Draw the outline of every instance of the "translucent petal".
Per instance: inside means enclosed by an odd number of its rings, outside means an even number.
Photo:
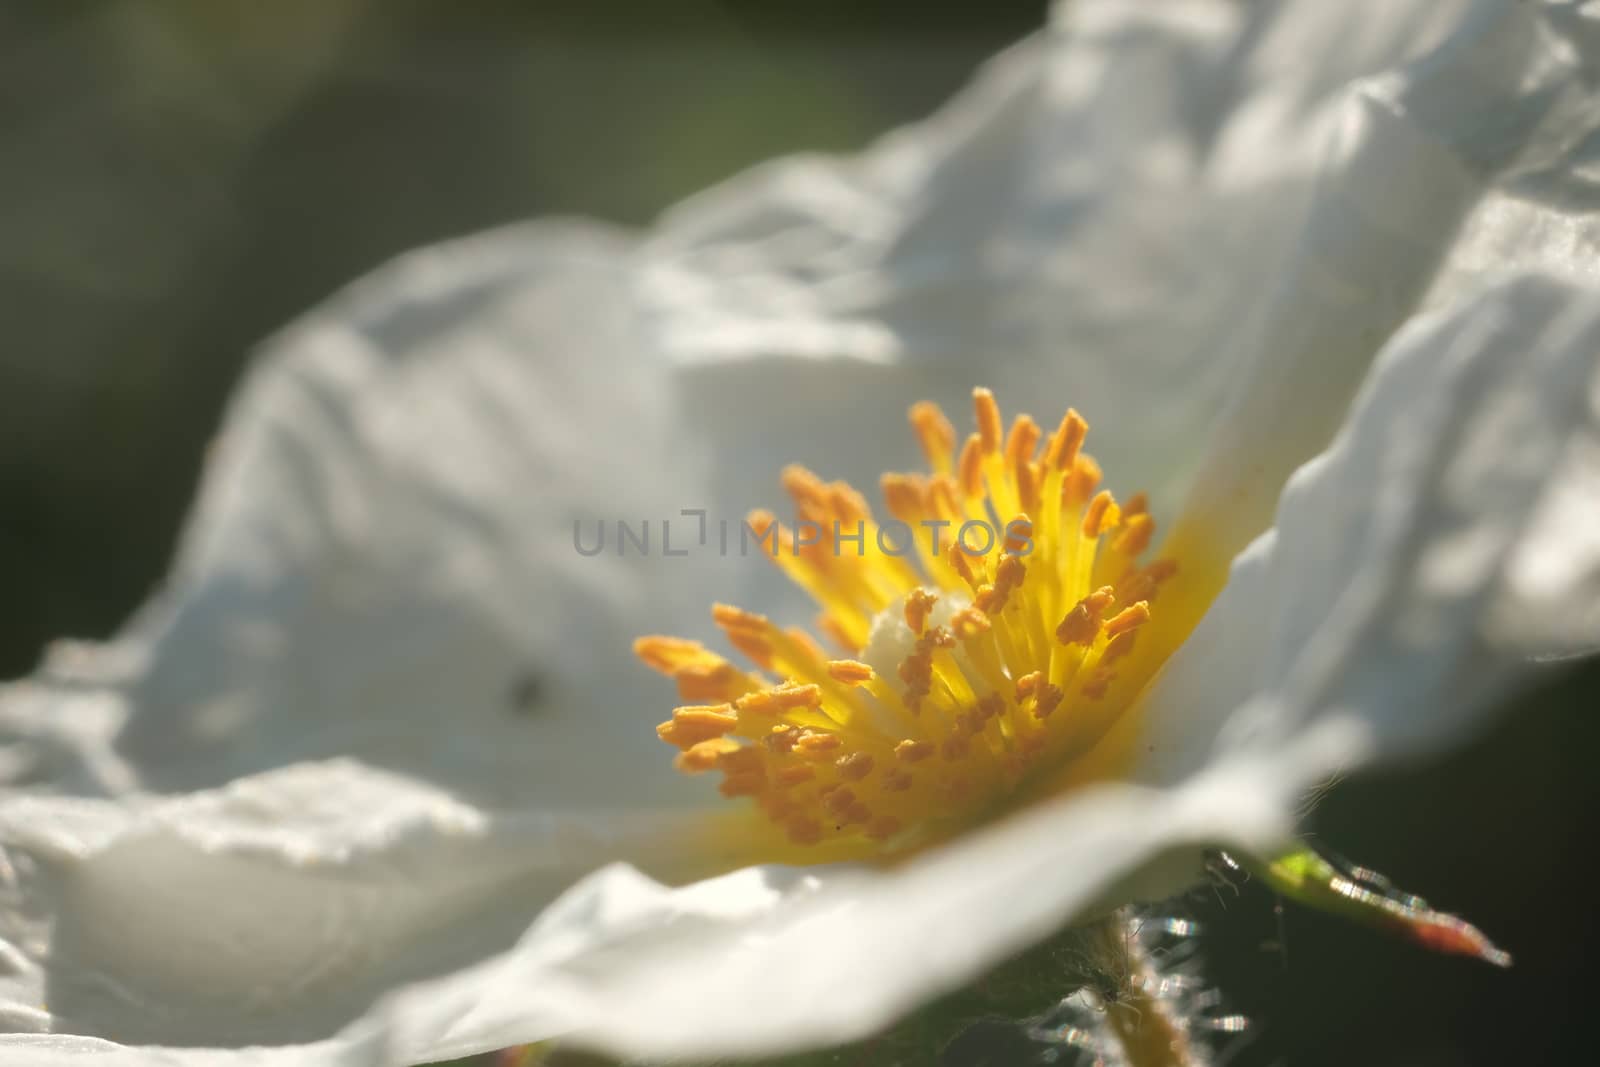
[[[1176,782],[1219,753],[1248,745],[1279,745],[1314,721],[1342,721],[1362,742],[1325,768],[1330,772],[1368,760],[1437,751],[1460,741],[1528,667],[1528,632],[1508,644],[1494,625],[1531,552],[1548,553],[1559,580],[1541,579],[1560,601],[1593,586],[1597,558],[1575,549],[1593,537],[1590,529],[1536,523],[1546,508],[1596,496],[1593,480],[1573,482],[1562,459],[1593,444],[1596,382],[1600,380],[1600,293],[1534,276],[1506,282],[1446,312],[1414,322],[1384,352],[1333,447],[1295,475],[1280,501],[1276,527],[1237,558],[1227,588],[1154,684],[1148,699],[1143,778]],[[1575,629],[1594,615],[1566,611],[1560,602],[1549,606],[1557,621]]]
[[[1589,396],[1558,334],[1565,291],[1525,282],[1406,332],[1380,377],[1361,409],[1391,436],[1334,450],[1286,495],[1280,531],[1241,557],[1224,604],[1273,603],[1280,630],[1203,626],[1194,648],[1255,645],[1260,662],[1191,693],[1184,771],[1167,790],[1107,789],[998,826],[888,875],[755,868],[671,890],[628,867],[608,866],[541,911],[581,871],[621,855],[671,878],[598,804],[673,800],[682,787],[634,709],[659,707],[660,685],[619,667],[634,633],[692,626],[717,596],[759,606],[736,560],[574,557],[571,518],[660,516],[704,504],[737,516],[790,457],[853,478],[899,460],[875,449],[916,397],[951,399],[988,380],[1012,410],[1078,405],[1093,416],[1113,478],[1177,500],[1224,410],[1306,417],[1293,446],[1267,457],[1262,493],[1331,431],[1365,362],[1422,297],[1487,190],[1522,204],[1537,176],[1568,192],[1582,187],[1586,26],[1564,6],[1368,2],[1358,32],[1329,33],[1327,4],[1082,2],[1045,34],[999,59],[952,109],[850,161],[792,160],[758,170],[677,210],[642,244],[593,228],[532,226],[416,254],[282,337],[235,404],[169,590],[109,649],[64,649],[36,679],[0,693],[8,793],[0,820],[4,1007],[14,1027],[169,1043],[270,1043],[236,1062],[398,1064],[571,1031],[613,1048],[708,1054],[861,1035],[1097,904],[1188,878],[1199,842],[1267,848],[1281,839],[1301,790],[1335,765],[1444,744],[1482,707],[1476,623],[1494,588],[1562,593],[1592,572],[1559,507],[1532,578],[1516,573],[1515,505],[1534,515],[1563,497],[1493,451],[1508,435],[1451,417],[1503,393],[1563,416],[1518,426],[1517,456],[1581,456],[1571,411]],[[162,1050],[117,1051],[92,1038],[0,1038],[0,1054],[22,1062],[110,1052],[125,1063],[182,1062]],[[1429,460],[1450,431],[1480,443],[1484,485]],[[1532,351],[1526,381],[1480,354],[1501,333]],[[1292,370],[1325,369],[1313,406]],[[1419,341],[1466,323],[1442,357]],[[1414,377],[1441,360],[1443,399]],[[1291,612],[1293,591],[1327,616]]]
[[[469,966],[517,941],[549,901],[595,867],[622,859],[680,881],[740,863],[702,835],[698,821],[668,814],[491,813],[464,803],[443,790],[347,761],[299,764],[200,793],[119,801],[25,796],[0,800],[0,829],[7,842],[0,927],[12,965],[0,980],[12,1029],[92,1032],[124,1042],[203,1046],[287,1045],[324,1039],[395,987]],[[547,913],[536,930],[558,921]]]

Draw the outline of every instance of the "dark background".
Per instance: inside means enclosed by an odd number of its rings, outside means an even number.
[[[176,0],[159,3],[0,2],[0,678],[25,673],[52,636],[106,636],[147,595],[164,570],[210,434],[251,345],[335,288],[410,247],[536,214],[585,214],[633,224],[746,164],[794,149],[852,150],[894,124],[923,115],[960,86],[980,60],[1040,22],[1044,0],[955,5],[857,0],[590,0],[586,3],[383,0]],[[1511,972],[1444,958],[1290,907],[1279,924],[1270,896],[1250,885],[1226,905],[1198,903],[1210,973],[1234,1009],[1254,1020],[1249,1038],[1223,1044],[1229,1063],[1442,1065],[1593,1062],[1587,1027],[1596,932],[1588,850],[1595,839],[1597,730],[1592,712],[1600,671],[1589,667],[1528,700],[1489,738],[1444,764],[1345,783],[1312,818],[1321,840],[1478,924],[1518,958]]]

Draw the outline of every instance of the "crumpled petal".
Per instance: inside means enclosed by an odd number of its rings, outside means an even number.
[[[549,901],[594,868],[623,859],[675,881],[738,865],[684,813],[485,812],[434,787],[348,761],[300,764],[183,797],[115,801],[56,797],[12,797],[0,802],[0,833],[9,845],[0,896],[0,934],[13,946],[6,959],[7,1028],[94,1032],[123,1042],[223,1047],[308,1042],[333,1034],[392,988],[471,965],[517,941]],[[29,957],[46,943],[47,962]],[[533,929],[550,927],[549,913]]]
[[[55,656],[38,684],[8,693],[3,716],[33,740],[10,754],[7,778],[93,793],[206,787],[297,758],[347,754],[437,777],[496,804],[608,788],[555,754],[600,721],[581,712],[595,673],[633,632],[702,623],[705,593],[753,606],[795,604],[777,574],[739,560],[573,561],[566,523],[708,510],[725,522],[774,499],[776,469],[791,458],[860,484],[912,457],[901,411],[917,395],[957,403],[981,379],[1019,410],[1075,404],[1089,414],[1113,484],[1173,498],[1244,366],[1314,366],[1345,384],[1318,379],[1319,408],[1334,412],[1362,362],[1405,300],[1327,301],[1329,269],[1367,294],[1420,287],[1454,219],[1500,167],[1464,167],[1480,143],[1463,133],[1443,151],[1435,142],[1511,82],[1566,117],[1572,63],[1556,63],[1526,86],[1514,77],[1547,13],[1481,14],[1455,37],[1506,43],[1476,94],[1452,111],[1450,86],[1481,72],[1430,59],[1416,79],[1445,104],[1372,110],[1373,89],[1346,101],[1348,82],[1431,49],[1463,16],[1463,5],[1376,3],[1363,31],[1303,63],[1304,43],[1328,29],[1317,5],[1144,4],[1075,4],[1055,29],[1004,57],[951,109],[847,164],[797,161],[763,167],[678,209],[640,250],[620,236],[538,226],[415,254],[287,335],[238,402],[169,591],[115,650]],[[1561,173],[1570,124],[1541,119],[1497,147],[1498,159],[1521,160],[1536,131],[1545,184]],[[615,743],[639,758],[638,798],[688,796],[639,731],[617,731]],[[1308,321],[1372,336],[1345,350],[1293,343]],[[648,679],[615,676],[611,706],[648,706]],[[1283,474],[1318,444],[1313,433],[1296,447],[1267,450]],[[435,707],[450,706],[458,728],[444,747],[433,742]],[[900,336],[888,349],[850,341],[859,326]],[[1354,124],[1327,174],[1326,140],[1339,123]],[[1248,326],[1260,293],[1282,333]],[[1318,282],[1272,288],[1287,263]],[[539,745],[513,708],[537,708]],[[688,366],[671,373],[649,358],[660,349]],[[1212,454],[1231,472],[1237,443]],[[1293,429],[1318,423],[1297,403]],[[1399,178],[1415,193],[1391,209]]]
[[[1495,627],[1519,567],[1545,552],[1578,591],[1600,579],[1600,558],[1541,543],[1554,533],[1534,521],[1548,507],[1600,500],[1600,481],[1570,480],[1561,458],[1593,445],[1600,386],[1600,291],[1533,275],[1502,283],[1470,300],[1410,324],[1380,358],[1346,425],[1329,451],[1296,473],[1279,503],[1276,526],[1236,559],[1226,589],[1147,694],[1141,778],[1155,782],[1179,781],[1221,753],[1281,744],[1314,721],[1341,721],[1362,739],[1344,757],[1352,765],[1431,752],[1462,741],[1488,708],[1529,671],[1527,633],[1507,644]],[[1584,622],[1582,612],[1560,616],[1571,627]],[[1568,536],[1585,543],[1592,532],[1573,529]]]
[[[45,740],[21,745],[13,780],[86,795],[202,788],[295,760],[348,754],[500,804],[561,798],[573,806],[613,796],[609,781],[569,753],[609,748],[641,801],[687,796],[647,730],[615,730],[593,711],[600,682],[614,707],[646,707],[659,695],[641,673],[615,671],[636,631],[704,613],[691,560],[669,571],[652,558],[577,555],[572,523],[595,516],[668,514],[704,471],[689,451],[662,465],[679,439],[671,379],[641,346],[628,316],[594,316],[593,307],[626,306],[625,241],[599,226],[532,225],[415,253],[360,284],[278,338],[243,387],[219,438],[170,583],[109,650],[69,648],[50,658],[38,678],[7,689],[0,704],[10,731]]]
[[[960,369],[971,356],[994,359],[983,378],[1009,410],[1035,408],[1038,395],[1058,395],[1087,414],[1110,484],[1148,489],[1158,516],[1169,515],[1208,454],[1213,482],[1235,471],[1258,422],[1276,434],[1270,463],[1245,485],[1253,506],[1232,509],[1234,550],[1264,528],[1284,477],[1325,445],[1372,356],[1450,264],[1453,235],[1485,193],[1538,198],[1530,170],[1558,176],[1581,161],[1582,135],[1600,124],[1587,60],[1590,42],[1545,4],[1375,2],[1342,5],[1091,0],[1060,5],[1054,27],[991,63],[967,92],[938,115],[845,162],[803,156],[759,167],[674,209],[649,247],[643,311],[667,353],[691,364],[852,353],[868,360],[906,359]],[[1286,382],[1303,386],[1286,424],[1273,417]],[[1240,393],[1239,383],[1258,376],[1266,387]]]
[[[1522,178],[1531,173],[1563,176],[1577,169],[1575,154],[1600,128],[1600,28],[1580,23],[1570,28],[1553,7],[1488,4],[1465,16],[1440,47],[1397,70],[1357,83],[1340,112],[1329,164],[1283,278],[1239,340],[1251,357],[1242,366],[1244,384],[1222,419],[1172,537],[1231,555],[1266,527],[1285,477],[1326,444],[1382,342],[1415,311],[1438,273],[1454,271],[1454,238],[1487,194],[1502,197],[1508,188],[1537,201],[1546,193]]]
[[[718,559],[574,559],[569,519],[630,517],[749,502],[794,442],[851,477],[885,462],[876,439],[902,433],[898,408],[924,394],[948,401],[985,379],[1014,410],[1075,403],[1089,413],[1113,478],[1176,501],[1244,368],[1272,353],[1242,331],[1277,279],[1376,261],[1400,296],[1342,358],[1366,360],[1441,266],[1433,254],[1504,166],[1523,179],[1523,125],[1509,157],[1477,158],[1443,134],[1475,128],[1477,101],[1379,113],[1386,140],[1347,142],[1348,155],[1451,190],[1425,228],[1387,212],[1383,181],[1345,187],[1318,147],[1348,112],[1351,81],[1408,64],[1387,88],[1422,85],[1444,60],[1417,60],[1470,15],[1458,40],[1511,42],[1490,58],[1537,56],[1526,35],[1566,26],[1566,5],[1371,3],[1373,34],[1307,38],[1330,17],[1324,4],[1084,2],[1054,30],[997,62],[968,100],[851,164],[787,163],[755,172],[674,213],[648,242],[540,225],[416,255],[294,332],[241,396],[169,590],[112,649],[70,652],[0,699],[0,720],[17,736],[0,770],[57,800],[6,799],[5,999],[15,1025],[173,1042],[324,1041],[239,1055],[241,1062],[395,1064],[570,1031],[619,1049],[744,1050],[861,1034],[1126,887],[1156,893],[1189,865],[1202,840],[1263,848],[1281,839],[1298,789],[1382,742],[1417,750],[1459,729],[1423,700],[1405,723],[1364,686],[1300,682],[1319,660],[1348,659],[1381,629],[1316,632],[1265,714],[1228,717],[1243,751],[1169,790],[1098,790],[983,833],[888,876],[757,868],[671,890],[624,866],[601,870],[534,921],[555,886],[606,851],[632,857],[637,838],[546,855],[551,833],[604,836],[610,819],[500,816],[495,810],[688,796],[633,711],[661,706],[655,680],[616,668],[632,633],[693,627],[711,598],[737,599],[753,568]],[[1582,50],[1539,89],[1537,156],[1547,176],[1581,168],[1587,141],[1543,134],[1569,126],[1564,103],[1589,71]],[[303,774],[357,810],[330,822],[268,802],[262,833],[237,817],[238,797],[293,796]],[[1338,259],[1316,242],[1364,212],[1401,233]],[[0,1039],[0,1058],[102,1053],[96,1040]],[[148,939],[106,935],[124,892],[150,916]],[[246,989],[220,1016],[184,1016],[189,997]],[[353,968],[297,985],[294,963],[323,955]],[[1439,656],[1413,677],[1412,695],[1453,687]],[[1265,302],[1288,323],[1300,308],[1293,287]],[[1239,565],[1241,589],[1273,548],[1264,540]],[[374,766],[288,767],[346,752]],[[847,435],[856,401],[884,430]],[[305,832],[323,848],[308,869],[290,843]],[[351,915],[374,924],[358,943],[338,941]],[[260,930],[244,918],[272,904],[279,923]],[[362,998],[419,978],[362,1015]],[[257,946],[282,972],[242,968]],[[728,403],[759,384],[770,407]],[[163,1062],[165,1053],[115,1052],[129,1063]],[[202,792],[154,799],[138,789]]]
[[[599,933],[597,948],[553,965],[527,941],[509,955],[489,988],[535,989],[569,998],[575,1035],[620,1053],[743,1054],[861,1037],[930,995],[952,988],[1096,903],[1194,878],[1194,844],[1230,845],[1265,852],[1281,844],[1304,792],[1329,774],[1455,742],[1516,676],[1520,658],[1488,656],[1480,626],[1485,608],[1564,447],[1591,419],[1589,395],[1600,370],[1600,294],[1533,276],[1509,282],[1445,315],[1409,326],[1382,357],[1333,448],[1294,477],[1281,502],[1277,527],[1240,558],[1228,589],[1164,674],[1146,707],[1152,752],[1143,773],[1164,791],[1094,790],[972,836],[896,872],[836,880],[757,919],[644,932],[621,940]],[[500,1019],[511,1035],[521,1000],[479,990],[452,996],[447,982],[403,993],[397,1013],[415,1027],[442,1026],[470,1003],[475,1018]],[[615,878],[637,893],[634,876],[608,871],[573,889],[562,906],[607,900]]]
[[[734,882],[777,880],[788,889],[754,914],[731,903],[708,914],[695,906],[727,887],[714,881],[671,892],[619,867],[600,872],[573,888],[551,912],[585,917],[576,930],[543,924],[482,974],[460,975],[404,991],[384,1007],[403,1056],[469,1052],[509,1038],[527,1039],[545,1004],[567,1024],[570,1039],[620,1054],[656,1058],[752,1055],[863,1038],[930,997],[954,988],[1076,918],[1116,906],[1132,896],[1162,897],[1196,879],[1202,843],[1268,850],[1288,840],[1291,789],[1302,769],[1298,753],[1281,751],[1269,762],[1224,764],[1170,792],[1126,786],[1100,787],[981,831],[890,872],[821,871],[796,887],[794,868],[756,868],[724,876]],[[621,899],[673,920],[637,925],[595,919]]]

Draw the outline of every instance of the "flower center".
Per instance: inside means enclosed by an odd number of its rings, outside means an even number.
[[[1140,563],[1155,530],[1141,493],[1121,505],[1099,486],[1101,469],[1082,449],[1088,426],[1070,410],[1047,441],[1034,420],[1020,415],[1005,435],[998,406],[989,390],[975,390],[976,430],[957,453],[955,432],[937,405],[917,404],[909,415],[932,473],[884,475],[881,485],[891,520],[879,525],[857,491],[791,466],[782,479],[796,506],[796,527],[785,527],[760,510],[746,520],[771,559],[822,606],[819,629],[845,653],[834,659],[809,635],[731,606],[715,605],[712,615],[732,645],[764,674],[744,670],[696,642],[663,636],[641,637],[634,650],[646,664],[674,678],[684,702],[657,733],[680,751],[675,765],[688,774],[720,772],[723,796],[748,797],[789,842],[821,860],[896,851],[937,841],[1010,804],[1126,769],[1095,752],[1128,711],[1162,656],[1130,656],[1162,584],[1177,570],[1172,560]]]

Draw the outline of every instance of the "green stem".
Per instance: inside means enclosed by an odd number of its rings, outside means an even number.
[[[1346,872],[1307,846],[1267,862],[1245,858],[1246,866],[1261,875],[1273,889],[1289,898],[1318,909],[1397,934],[1436,952],[1472,956],[1503,968],[1512,964],[1510,955],[1493,944],[1481,931],[1458,917],[1432,909],[1421,897],[1401,892],[1376,873],[1361,868]]]

